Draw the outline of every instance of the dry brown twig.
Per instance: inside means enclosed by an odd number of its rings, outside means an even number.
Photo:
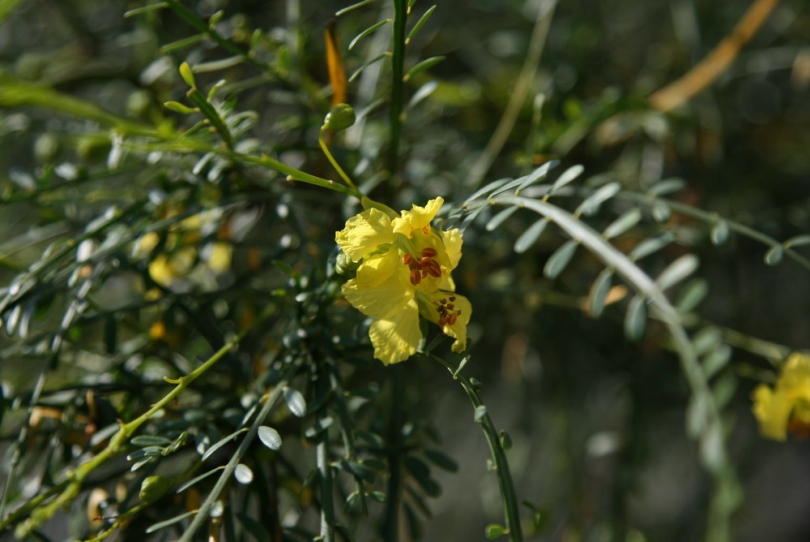
[[[730,65],[737,56],[742,48],[756,34],[780,0],[756,0],[748,9],[730,35],[721,41],[705,58],[682,77],[655,92],[649,97],[648,102],[652,108],[665,112],[670,111],[682,105],[703,91],[717,79]]]

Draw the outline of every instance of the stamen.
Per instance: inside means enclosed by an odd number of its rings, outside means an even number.
[[[421,254],[422,256],[431,258],[436,256],[437,255],[437,251],[432,248],[428,247],[422,249]]]
[[[447,319],[447,323],[451,326],[455,324],[457,320],[458,314],[459,313],[451,313]]]
[[[431,260],[427,266],[427,272],[431,275],[435,277],[441,277],[441,269],[438,263],[433,260]]]
[[[422,278],[420,271],[417,269],[411,269],[410,274],[410,280],[411,284],[416,285],[417,285],[421,282]]]
[[[402,263],[406,265],[408,265],[411,263],[412,259],[411,255],[409,253],[405,253],[402,258]]]

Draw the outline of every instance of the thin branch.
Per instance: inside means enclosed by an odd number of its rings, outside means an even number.
[[[648,100],[650,106],[664,112],[670,111],[682,105],[703,91],[715,81],[730,65],[745,45],[756,34],[780,0],[756,0],[745,13],[730,35],[723,39],[705,58],[682,77],[652,94]]]
[[[513,90],[506,108],[486,147],[472,167],[467,177],[470,186],[475,187],[480,183],[489,170],[497,156],[502,149],[518,118],[521,109],[524,104],[536,75],[539,63],[548,34],[553,13],[556,6],[556,0],[547,9],[539,8],[526,58]]]

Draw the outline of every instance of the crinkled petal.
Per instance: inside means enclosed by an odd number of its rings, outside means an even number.
[[[342,291],[347,300],[356,308],[368,316],[375,318],[388,318],[393,314],[400,310],[414,298],[414,290],[402,275],[407,275],[407,268],[397,261],[397,255],[393,253],[375,257],[363,262],[357,272],[357,276],[343,285]]]
[[[408,278],[407,266],[403,264],[397,251],[392,250],[382,254],[378,254],[365,258],[362,264],[358,267],[356,275],[359,283],[361,287],[368,288],[380,287],[384,284],[391,283],[387,286],[392,288],[399,287],[405,289],[411,288]]]
[[[382,211],[372,208],[348,219],[345,228],[336,233],[336,241],[347,255],[355,262],[359,261],[369,253],[377,249],[377,247],[393,241],[395,236],[391,224],[391,219]]]
[[[412,300],[399,310],[394,312],[389,319],[380,319],[373,322],[369,331],[369,335],[374,348],[374,356],[387,365],[404,361],[415,353],[422,338],[419,323],[419,314],[416,302]]]
[[[396,218],[392,222],[394,232],[402,234],[408,237],[412,237],[414,230],[425,230],[429,228],[431,222],[445,201],[440,197],[429,201],[424,208],[413,204],[411,211],[401,211],[401,218]]]
[[[451,270],[456,268],[461,258],[462,235],[459,229],[455,228],[442,232],[442,237],[449,262]]]

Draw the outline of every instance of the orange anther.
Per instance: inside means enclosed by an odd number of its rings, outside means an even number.
[[[411,254],[407,253],[403,255],[402,259],[402,263],[406,265],[410,264],[412,260]]]
[[[422,256],[431,258],[436,256],[437,255],[437,251],[432,248],[428,247],[422,249],[421,254]]]
[[[413,285],[417,285],[421,282],[422,278],[421,274],[420,274],[419,270],[413,269],[410,272],[410,281]]]
[[[435,277],[441,277],[441,269],[438,263],[432,260],[431,260],[427,266],[427,272]]]
[[[455,313],[453,313],[449,315],[448,320],[448,324],[451,326],[455,324],[457,320],[457,316],[459,316]]]

